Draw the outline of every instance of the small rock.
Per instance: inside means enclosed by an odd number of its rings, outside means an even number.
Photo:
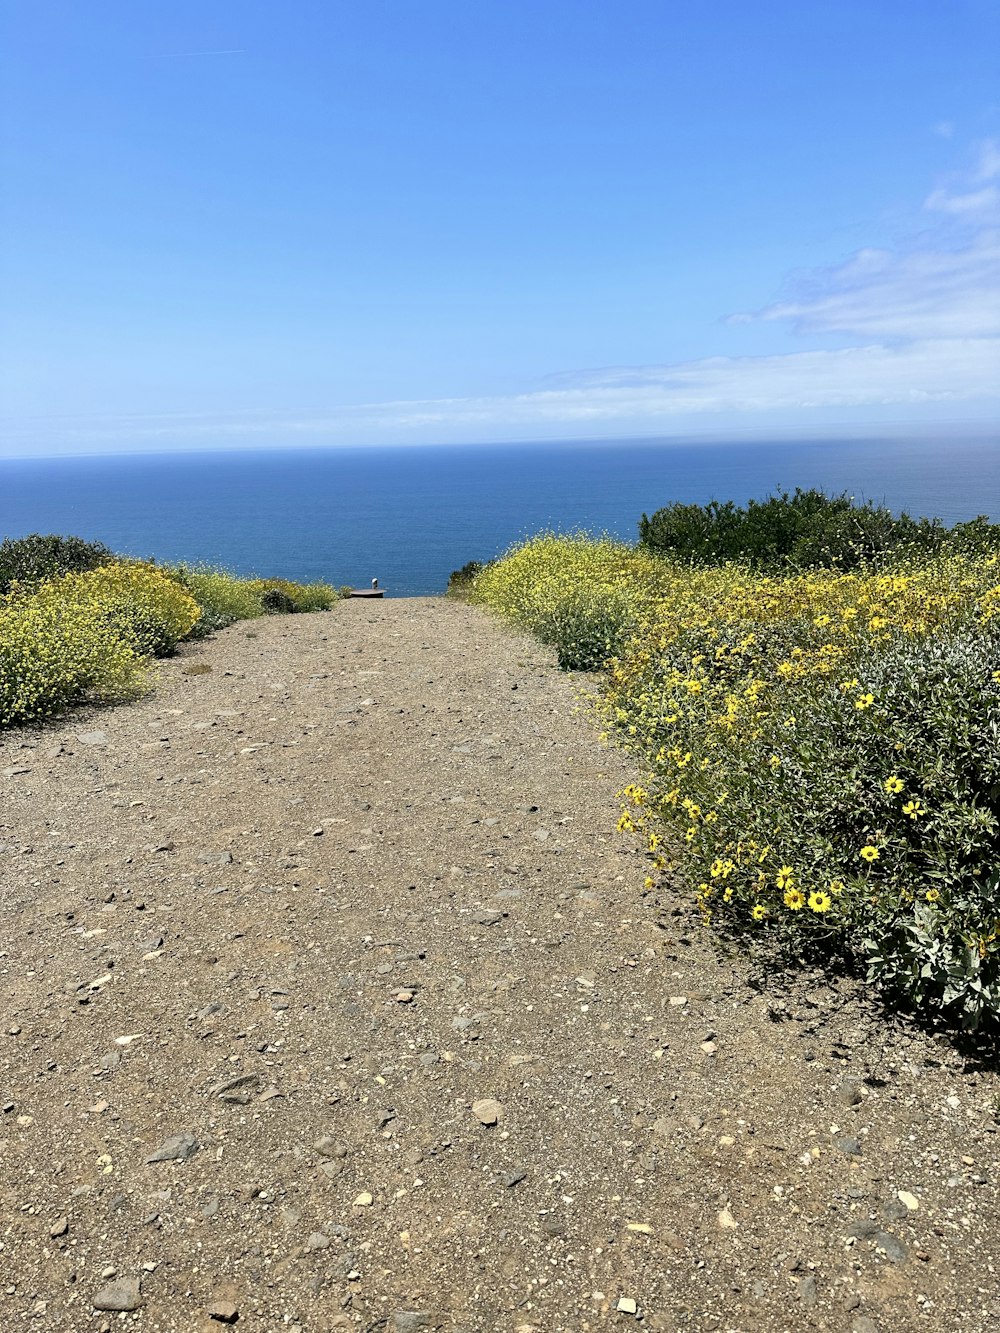
[[[815,1306],[818,1298],[815,1278],[810,1275],[797,1280],[797,1294],[800,1300],[808,1307]]]
[[[919,1200],[911,1193],[901,1189],[897,1194],[897,1198],[905,1207],[909,1211],[916,1211],[919,1207]]]
[[[872,1319],[866,1315],[862,1315],[855,1316],[851,1326],[851,1333],[878,1333],[878,1328]]]
[[[199,1151],[201,1145],[189,1131],[184,1131],[165,1140],[157,1150],[146,1159],[147,1164],[171,1161],[187,1162]]]
[[[372,1207],[374,1200],[372,1194],[366,1191],[358,1194],[353,1201],[353,1207]]]
[[[3,776],[8,779],[18,776],[30,774],[31,770],[30,766],[10,766],[3,769]]]
[[[475,1117],[485,1126],[490,1126],[495,1124],[504,1117],[504,1106],[492,1097],[478,1100],[472,1104],[472,1110]]]
[[[875,1235],[874,1240],[877,1247],[881,1249],[892,1263],[899,1264],[907,1263],[909,1256],[909,1252],[905,1244],[897,1237],[890,1232],[878,1231]]]
[[[502,1176],[503,1183],[506,1188],[513,1188],[524,1180],[527,1174],[526,1170],[521,1169],[517,1169],[507,1173]]]
[[[329,1135],[323,1135],[313,1145],[315,1151],[325,1157],[342,1159],[347,1157],[348,1151],[347,1146]]]
[[[857,1156],[861,1154],[861,1144],[858,1138],[851,1136],[841,1136],[834,1139],[834,1144],[837,1149],[846,1155],[853,1156]]]
[[[330,1238],[322,1232],[315,1232],[310,1234],[303,1248],[308,1252],[316,1252],[325,1250],[329,1248],[331,1243]]]
[[[62,1216],[55,1222],[50,1230],[50,1237],[54,1239],[67,1235],[69,1227],[69,1220],[67,1216]]]
[[[638,1307],[637,1303],[634,1299],[626,1297],[620,1297],[615,1305],[618,1312],[634,1315],[638,1314]]]
[[[839,1103],[846,1107],[851,1107],[859,1105],[864,1100],[860,1085],[852,1080],[844,1080],[837,1085],[835,1092],[835,1096]]]
[[[108,738],[107,733],[102,730],[95,730],[77,734],[77,740],[82,744],[93,747],[105,746],[108,742]],[[111,1307],[114,1308],[135,1308],[133,1307]]]
[[[412,1003],[415,997],[414,992],[408,989],[401,989],[394,994],[394,1000],[400,1004],[408,1004]]]
[[[237,1305],[230,1300],[213,1300],[206,1309],[210,1318],[219,1322],[230,1324],[235,1323],[239,1317],[239,1311]]]
[[[491,926],[496,924],[503,919],[503,913],[495,910],[481,910],[473,914],[473,921],[477,924],[484,926]]]
[[[400,1310],[393,1313],[390,1320],[390,1327],[391,1333],[416,1333],[428,1327],[429,1323],[428,1316],[421,1312]]]
[[[97,1292],[93,1298],[92,1305],[95,1310],[109,1312],[128,1312],[140,1309],[142,1302],[138,1278],[125,1278],[108,1284]]]
[[[722,1210],[718,1213],[717,1220],[718,1226],[722,1229],[736,1229],[738,1225],[728,1208]]]

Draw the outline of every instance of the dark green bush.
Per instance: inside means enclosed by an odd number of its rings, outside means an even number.
[[[32,534],[23,538],[13,539],[9,538],[0,543],[0,594],[6,594],[15,582],[27,590],[48,579],[74,572],[85,572],[113,562],[117,556],[101,543],[88,542],[78,537],[68,536]]]
[[[474,580],[484,567],[482,562],[471,560],[459,569],[450,572],[446,591],[446,595],[461,597],[465,596],[470,590]]]
[[[705,505],[673,503],[639,520],[640,544],[647,549],[705,565],[737,560],[768,572],[810,568],[833,568],[844,571],[880,563],[903,554],[933,555],[947,551],[967,552],[1000,548],[1000,528],[982,517],[949,529],[938,519],[915,519],[905,512],[897,516],[885,507],[866,502],[859,504],[847,493],[829,497],[822,490],[797,488],[793,493],[783,491],[743,506],[714,500]]]

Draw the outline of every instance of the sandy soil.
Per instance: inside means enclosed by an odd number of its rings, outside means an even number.
[[[568,678],[554,670],[546,652],[465,605],[424,599],[342,604],[331,613],[242,624],[161,664],[158,689],[135,705],[78,715],[44,731],[8,733],[0,746],[0,1318],[2,1330],[325,1330],[577,1333],[595,1329],[980,1331],[998,1321],[997,1073],[964,1060],[949,1043],[887,1018],[853,986],[755,975],[744,960],[716,955],[683,906],[642,888],[646,865],[633,843],[614,832],[618,788],[635,775],[623,755],[602,750]]]

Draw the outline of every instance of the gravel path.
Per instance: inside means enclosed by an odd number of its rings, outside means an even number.
[[[240,625],[162,664],[158,689],[135,705],[81,715],[45,731],[9,733],[0,746],[0,1326],[5,1330],[326,1330],[577,1333],[595,1329],[976,1331],[998,1320],[997,1073],[965,1063],[947,1043],[886,1019],[852,987],[754,977],[743,960],[715,954],[683,908],[642,889],[645,860],[615,829],[617,789],[633,776],[623,755],[602,750],[569,680],[540,648],[465,605],[419,599],[338,605],[335,612]]]

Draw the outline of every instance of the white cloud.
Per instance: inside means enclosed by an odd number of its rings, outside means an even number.
[[[776,303],[757,313],[762,320],[790,320],[803,333],[841,332],[864,337],[921,338],[982,337],[1000,333],[1000,230],[983,229],[967,244],[955,249],[925,248],[899,254],[873,250],[863,251],[841,266],[813,276],[800,299]]]
[[[317,416],[234,414],[228,417],[169,417],[93,422],[72,432],[76,442],[122,440],[127,448],[231,444],[344,443],[499,440],[596,434],[677,432],[781,422],[789,429],[808,428],[810,422],[856,420],[859,413],[912,420],[939,418],[945,410],[995,421],[1000,400],[1000,226],[987,217],[1000,209],[1000,143],[981,144],[974,164],[964,175],[936,185],[924,205],[939,221],[908,247],[861,249],[846,262],[799,279],[790,296],[751,315],[732,316],[733,322],[789,321],[798,333],[852,338],[856,345],[769,355],[712,358],[649,366],[622,366],[550,376],[539,388],[519,394],[346,405]]]
[[[800,423],[827,411],[843,414],[893,407],[912,421],[930,406],[953,406],[957,415],[968,401],[1000,400],[996,368],[1000,360],[999,338],[918,340],[901,347],[874,345],[766,356],[718,357],[660,366],[620,367],[559,376],[552,387],[522,394],[358,404],[311,417],[244,414],[230,418],[181,416],[94,422],[88,430],[73,432],[75,440],[121,438],[147,447],[208,444],[351,443],[496,440],[602,434],[703,430],[714,421],[786,419]]]
[[[979,144],[975,162],[968,170],[936,186],[924,200],[924,211],[940,216],[936,231],[922,233],[917,242],[896,251],[863,249],[845,263],[799,280],[792,295],[757,312],[756,319],[791,321],[798,332],[813,334],[837,332],[864,338],[931,339],[990,337],[1000,333],[1000,186],[989,183],[1000,176],[1000,144],[992,140]]]

